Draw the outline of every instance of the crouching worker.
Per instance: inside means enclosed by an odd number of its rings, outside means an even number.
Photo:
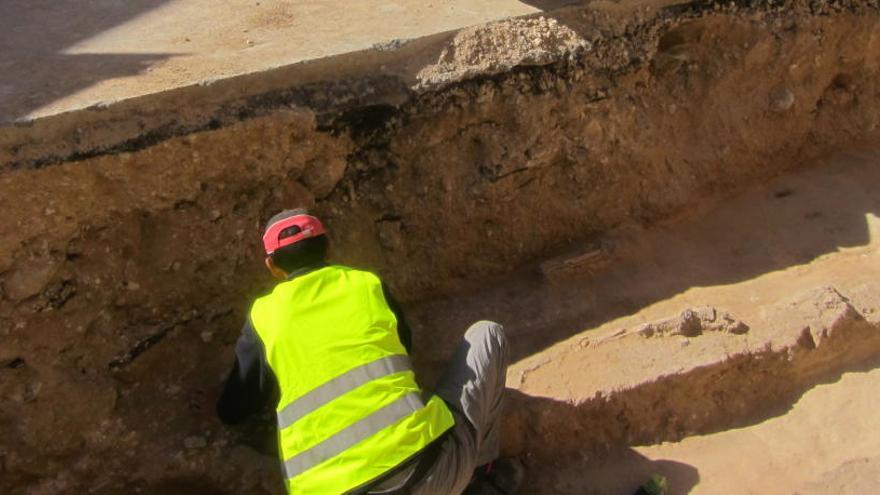
[[[289,494],[406,494],[513,493],[522,478],[520,465],[510,460],[493,463],[499,452],[499,424],[508,358],[507,344],[501,325],[486,321],[472,325],[432,395],[419,389],[408,358],[412,338],[397,305],[375,274],[325,262],[328,242],[321,222],[301,209],[281,212],[270,220],[263,235],[267,269],[280,281],[270,294],[255,300],[235,350],[235,361],[216,408],[223,422],[233,424],[262,409],[270,401],[276,401],[280,457]]]

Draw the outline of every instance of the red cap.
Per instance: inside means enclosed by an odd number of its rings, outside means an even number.
[[[263,244],[267,255],[270,255],[279,249],[305,239],[325,234],[325,229],[318,219],[310,215],[304,214],[300,214],[278,220],[267,228],[263,236]],[[298,229],[295,234],[280,238],[281,234],[286,230],[296,226]]]

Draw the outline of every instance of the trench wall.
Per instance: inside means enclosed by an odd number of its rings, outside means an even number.
[[[626,222],[649,224],[677,214],[705,197],[719,196],[800,165],[813,155],[877,139],[880,120],[880,26],[875,2],[812,3],[782,2],[756,8],[744,1],[723,7],[697,2],[655,9],[603,10],[580,7],[547,14],[558,22],[546,29],[575,33],[582,42],[576,48],[500,71],[462,71],[457,78],[417,88],[383,78],[317,82],[308,87],[312,106],[297,104],[295,89],[235,104],[259,106],[195,124],[149,128],[139,138],[100,128],[91,116],[88,140],[70,132],[47,144],[38,135],[49,123],[4,129],[4,162],[0,168],[0,427],[0,491],[7,493],[119,493],[135,491],[243,493],[277,493],[277,475],[268,428],[260,421],[227,431],[200,413],[200,394],[216,386],[229,363],[230,351],[250,299],[270,284],[262,272],[258,235],[263,221],[280,208],[308,205],[327,221],[335,259],[379,271],[402,300],[410,302],[457,291]],[[505,36],[497,26],[469,30],[467,36]],[[351,90],[384,96],[392,86],[396,97],[350,99]],[[463,53],[466,38],[443,41]],[[197,121],[180,106],[179,122]]]

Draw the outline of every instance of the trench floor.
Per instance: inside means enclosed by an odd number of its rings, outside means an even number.
[[[807,290],[830,286],[852,300],[870,321],[876,322],[880,295],[880,196],[880,149],[861,149],[835,155],[806,168],[701,206],[666,224],[644,229],[624,226],[601,241],[612,246],[610,260],[603,269],[553,281],[541,276],[538,264],[454,297],[427,302],[411,309],[424,341],[416,342],[418,359],[426,369],[442,369],[441,356],[449,355],[456,342],[429,338],[447,327],[466,329],[468,322],[482,318],[497,319],[506,326],[515,353],[507,385],[527,395],[573,404],[592,399],[598,391],[608,396],[690,367],[710,366],[738,352],[785,340],[795,324],[786,320],[779,304]],[[880,461],[880,431],[872,396],[880,382],[880,369],[874,365],[844,366],[846,372],[821,380],[793,401],[784,398],[775,414],[755,415],[734,429],[687,437],[678,442],[616,447],[610,455],[594,456],[586,444],[582,456],[532,470],[529,485],[531,493],[628,495],[653,472],[669,476],[672,495],[687,493],[725,494],[736,493],[774,494],[865,493],[877,486]],[[629,345],[594,347],[595,342],[701,305],[725,310],[753,327],[745,335],[714,335],[661,341],[634,337]],[[651,404],[644,404],[644,417],[651,416]],[[590,250],[591,241],[573,252]]]
[[[666,222],[647,229],[624,225],[598,241],[612,246],[604,266],[597,272],[576,273],[567,279],[551,281],[541,275],[538,262],[451,296],[415,304],[406,311],[420,338],[415,342],[416,364],[422,366],[425,376],[440,368],[471,321],[491,318],[503,324],[511,340],[514,362],[524,362],[558,346],[569,346],[583,335],[603,335],[677,314],[681,309],[710,305],[730,312],[747,322],[760,319],[770,304],[824,284],[836,287],[843,292],[864,291],[863,285],[875,282],[880,265],[880,194],[875,185],[880,183],[880,149],[860,149],[834,154],[797,171],[742,191],[732,191]],[[563,256],[591,250],[595,239],[562,249]]]
[[[809,495],[874,493],[880,481],[880,416],[876,413],[876,391],[880,385],[880,368],[843,374],[836,382],[822,384],[810,390],[785,414],[750,426],[707,435],[689,437],[679,442],[637,447],[617,452],[598,462],[579,462],[559,471],[554,478],[554,488],[561,493],[596,494],[630,494],[653,473],[664,473],[670,482],[670,495],[689,493],[721,495],[738,494],[749,495],[790,494]]]

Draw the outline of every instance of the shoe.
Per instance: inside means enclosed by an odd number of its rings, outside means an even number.
[[[516,494],[524,481],[525,469],[522,463],[514,458],[502,458],[493,462],[477,468],[471,482],[462,495],[512,495]]]

